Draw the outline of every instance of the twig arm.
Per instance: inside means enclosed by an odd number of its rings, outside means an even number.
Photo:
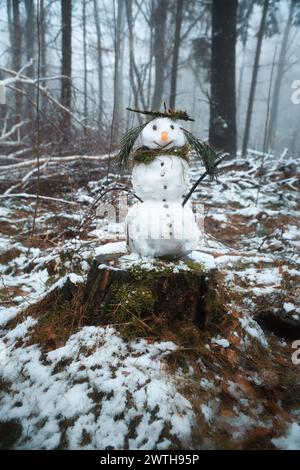
[[[182,206],[186,206],[185,205],[190,198],[193,193],[202,180],[208,175],[208,172],[206,170],[194,184],[187,195],[185,197],[182,203]],[[225,154],[216,161],[214,165],[214,168],[218,166],[228,155],[229,154]]]

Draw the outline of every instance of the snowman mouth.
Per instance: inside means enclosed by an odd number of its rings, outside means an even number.
[[[152,142],[157,145],[159,148],[164,149],[174,142],[173,140],[171,141],[170,141],[167,143],[163,145],[162,145],[155,141]]]

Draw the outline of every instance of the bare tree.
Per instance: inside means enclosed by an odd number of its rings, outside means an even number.
[[[39,23],[40,21],[40,40],[41,56],[40,54],[41,60],[41,73],[42,77],[45,77],[47,72],[47,64],[46,37],[46,14],[45,9],[44,0],[40,0]]]
[[[126,10],[126,14],[128,26],[129,46],[129,74],[131,87],[134,97],[134,105],[136,109],[138,106],[139,92],[138,88],[136,84],[135,73],[135,66],[136,68],[134,53],[134,48],[133,25],[132,4],[132,0],[125,0]]]
[[[7,1],[6,3],[7,9],[7,13],[8,29],[9,39],[11,47],[13,47],[13,29],[12,10],[12,3],[11,1]]]
[[[35,17],[34,4],[33,0],[25,0],[26,14],[25,32],[26,52],[26,57],[27,61],[33,58],[34,54],[34,46],[35,28],[36,24]],[[27,75],[32,76],[33,74],[33,65],[27,71]]]
[[[83,29],[82,27],[83,33],[83,60],[84,70],[83,83],[84,93],[83,91],[84,97],[84,118],[86,121],[88,114],[88,101],[87,80],[87,74],[88,76],[87,67],[87,38],[86,21],[87,17],[86,16],[86,0],[82,0],[82,13]]]
[[[154,29],[154,42],[153,51],[155,66],[155,77],[154,90],[152,100],[152,109],[157,110],[161,105],[163,92],[165,72],[165,37],[169,0],[157,0],[153,15]]]
[[[244,132],[244,136],[242,148],[242,155],[245,156],[247,152],[248,145],[250,134],[253,109],[256,87],[259,68],[259,64],[264,33],[266,24],[267,15],[269,4],[269,0],[264,0],[262,16],[258,33],[254,64],[252,73],[252,77],[247,111],[245,128]]]
[[[112,135],[111,137],[112,143],[119,141],[119,136],[122,131],[122,127],[123,95],[123,84],[122,77],[124,42],[123,38],[124,20],[124,0],[118,0],[117,13],[117,18],[114,18],[114,48],[115,52],[114,75],[114,101],[113,108],[112,131]]]
[[[169,105],[171,108],[175,108],[176,98],[177,83],[178,65],[179,54],[181,38],[181,27],[183,18],[183,14],[184,0],[176,0],[176,6],[175,29],[174,42],[172,62],[171,77],[171,87]]]
[[[61,97],[61,104],[69,109],[71,106],[71,82],[72,60],[72,0],[64,1],[66,0],[61,0],[61,16],[62,38],[62,62]],[[71,118],[69,113],[66,113],[64,117],[64,127],[69,128],[71,123]]]
[[[235,76],[236,52],[235,54],[236,39],[237,0],[212,0],[212,40],[211,63],[211,89],[209,139],[211,144],[217,149],[225,151],[233,155],[236,153],[236,113]]]
[[[12,33],[11,37],[12,41],[12,67],[14,71],[20,70],[21,66],[21,30],[20,19],[19,0],[12,0],[13,19],[12,26]],[[15,95],[15,103],[16,123],[20,120],[22,109],[22,97],[20,93],[16,92]]]
[[[25,28],[26,59],[28,63],[34,56],[34,41],[36,24],[34,4],[33,0],[25,0],[26,17]],[[29,77],[34,77],[34,67],[33,62],[31,66],[27,69],[27,73]],[[33,109],[30,105],[27,109],[28,118],[32,118],[33,112],[32,114]],[[29,87],[27,91],[28,95],[33,99],[34,99],[32,87]]]
[[[133,25],[134,21],[133,19],[132,4],[132,0],[126,0],[126,14],[128,26],[129,48],[129,73],[131,88],[133,93],[134,99],[134,106],[137,108],[139,104],[139,99],[141,102],[143,107],[146,108],[146,101],[144,97],[143,88],[143,81],[142,77],[144,70],[139,69],[136,63],[134,49],[134,36]]]
[[[97,53],[97,60],[98,82],[99,104],[99,112],[98,116],[99,122],[99,127],[103,126],[102,125],[103,113],[103,70],[102,47],[102,41],[101,26],[99,16],[98,0],[93,0],[94,12],[95,25],[96,29]]]
[[[268,148],[274,149],[275,144],[278,116],[279,103],[282,81],[284,74],[286,56],[288,45],[289,36],[292,23],[294,7],[295,7],[295,0],[290,0],[289,11],[282,39],[276,76],[274,86],[270,116],[267,143],[268,141]]]

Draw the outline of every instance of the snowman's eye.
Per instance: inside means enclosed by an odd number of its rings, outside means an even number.
[[[153,125],[153,130],[157,130],[157,126],[155,125]]]
[[[170,127],[173,131],[174,129],[174,125],[170,125]]]

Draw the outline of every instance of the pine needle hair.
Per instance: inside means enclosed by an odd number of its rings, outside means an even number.
[[[130,155],[136,141],[143,130],[148,123],[157,118],[168,118],[173,120],[194,121],[185,111],[166,108],[165,102],[164,104],[164,112],[145,110],[141,110],[130,108],[125,108],[129,111],[145,115],[151,117],[146,123],[129,129],[123,136],[121,140],[121,147],[117,157],[117,166],[120,171],[124,170],[128,168]],[[217,171],[215,164],[217,158],[217,154],[209,144],[197,138],[189,131],[183,128],[181,128],[184,133],[188,144],[202,161],[209,175],[213,180],[217,175]],[[144,161],[152,161],[152,157]],[[143,148],[143,152],[147,151]]]

